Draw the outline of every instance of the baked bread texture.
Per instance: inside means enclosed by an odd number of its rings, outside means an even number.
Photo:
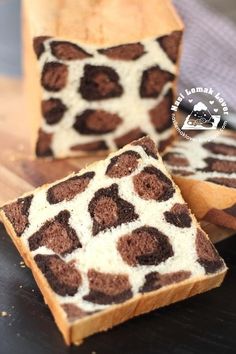
[[[66,0],[40,1],[23,0],[24,24],[26,93],[28,97],[29,116],[32,127],[32,141],[37,156],[49,156],[60,157],[94,154],[106,154],[110,151],[114,151],[132,141],[148,134],[154,139],[161,151],[174,140],[174,132],[170,115],[170,109],[174,99],[176,77],[178,73],[178,62],[183,26],[169,0],[134,0],[130,1],[122,0]]]
[[[209,222],[213,224],[231,229],[236,230],[236,132],[226,131],[216,136],[211,132],[205,132],[197,135],[195,141],[182,140],[176,141],[173,146],[164,153],[163,159],[173,178],[179,187],[184,198],[190,207],[197,219]]]
[[[147,136],[110,155],[106,159],[91,165],[77,173],[55,183],[43,186],[28,194],[6,205],[1,209],[0,216],[10,236],[27,264],[30,268],[43,295],[67,344],[80,342],[86,337],[94,333],[105,330],[138,315],[205,291],[220,285],[226,272],[226,266],[209,240],[196,221],[164,166],[153,141]]]

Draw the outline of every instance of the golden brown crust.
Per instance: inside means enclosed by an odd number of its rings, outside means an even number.
[[[49,0],[42,0],[38,1],[24,0],[24,5],[28,12],[32,33],[32,37],[41,36],[51,36],[63,39],[68,39],[101,46],[113,46],[128,43],[134,43],[146,38],[162,36],[176,30],[183,31],[183,24],[173,7],[170,0],[134,0],[130,1],[124,0],[115,1],[105,0],[79,0],[75,1],[67,0]],[[158,22],[153,14],[158,14]]]
[[[236,230],[236,223],[235,218],[230,213],[224,210],[233,206],[236,202],[236,189],[231,188],[215,184],[211,182],[193,179],[180,176],[173,176],[172,177],[177,185],[178,185],[185,200],[194,214],[198,220],[204,220],[208,221],[217,225],[227,227]],[[217,218],[215,212],[213,216],[211,211],[209,215],[210,210],[214,210],[212,209],[217,209]]]

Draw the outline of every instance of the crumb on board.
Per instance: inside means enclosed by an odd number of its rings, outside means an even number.
[[[26,266],[24,262],[25,261],[20,261],[20,266],[21,268],[25,268]]]
[[[20,285],[19,288],[23,288],[23,285]]]
[[[0,311],[0,317],[4,317],[8,316],[8,313],[5,311]]]

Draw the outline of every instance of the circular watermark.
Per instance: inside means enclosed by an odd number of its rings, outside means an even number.
[[[208,141],[214,140],[225,128],[227,124],[227,120],[225,120],[229,113],[227,104],[220,92],[215,92],[212,88],[198,87],[192,87],[194,88],[184,90],[184,92],[181,92],[171,107],[171,116],[173,124],[179,134],[187,140]],[[198,134],[207,130],[210,134],[202,134],[198,136]],[[185,114],[178,114],[181,108],[182,112],[184,107]]]

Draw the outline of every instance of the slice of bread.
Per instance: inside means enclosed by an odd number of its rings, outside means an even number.
[[[172,180],[156,150],[155,144],[150,138],[146,137],[126,146],[104,160],[91,165],[77,173],[55,183],[43,186],[28,194],[6,205],[1,209],[0,216],[13,241],[27,264],[31,269],[38,285],[67,343],[79,343],[86,337],[94,333],[105,330],[138,315],[219,286],[223,280],[227,268],[207,236],[201,229],[185,203],[177,187]]]
[[[53,1],[43,0],[38,1],[24,0],[23,4],[24,22],[23,20],[25,49],[24,58],[25,78],[29,123],[32,127],[31,137],[34,150],[38,157],[53,157],[60,158],[68,156],[97,155],[105,155],[120,148],[136,139],[149,135],[154,139],[160,150],[164,150],[166,146],[172,142],[175,136],[169,109],[174,102],[175,91],[179,68],[179,56],[182,39],[183,25],[172,5],[170,0],[128,0],[110,1],[104,0],[94,1],[76,0]]]
[[[174,179],[178,185],[184,198],[197,218],[197,219],[230,229],[236,230],[236,133],[228,131],[217,135],[211,132],[205,132],[197,135],[195,141],[183,140],[176,141],[174,145],[165,152],[163,159]]]

